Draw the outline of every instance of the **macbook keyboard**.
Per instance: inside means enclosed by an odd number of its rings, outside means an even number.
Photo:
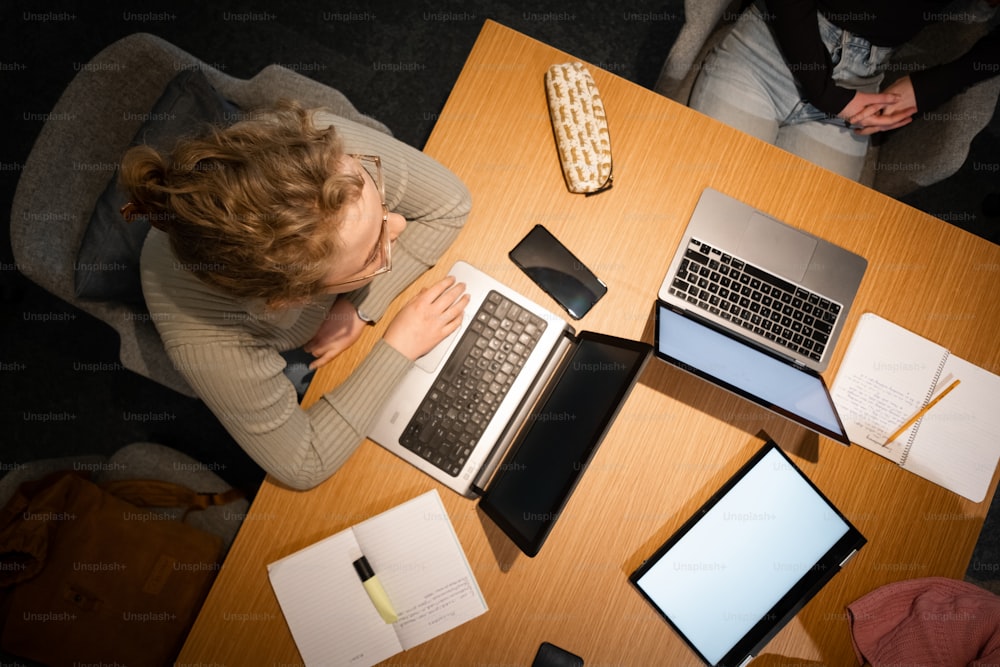
[[[793,284],[760,268],[692,238],[669,291],[697,307],[778,344],[797,354],[820,361],[842,307],[838,304]]]
[[[495,291],[491,291],[473,318],[433,385],[424,398],[400,438],[400,444],[451,475],[457,476],[546,327],[546,322]]]

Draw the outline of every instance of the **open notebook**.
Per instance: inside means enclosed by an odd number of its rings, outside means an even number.
[[[356,667],[367,667],[433,638],[487,611],[487,606],[438,493],[433,490],[268,565],[269,579],[304,663],[309,666],[352,665]],[[352,563],[363,555],[369,560],[399,618],[394,624],[386,623],[369,597]]]
[[[872,313],[866,313],[860,318],[832,387],[832,396],[852,442],[868,449],[931,481],[975,502],[980,502],[985,498],[1000,455],[1000,412],[996,403],[1000,394],[1000,377],[956,356],[942,346]],[[943,392],[955,380],[961,381],[921,418],[894,439],[888,440],[900,427]]]

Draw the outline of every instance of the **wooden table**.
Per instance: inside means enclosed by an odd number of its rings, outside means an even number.
[[[995,332],[1000,324],[1000,248],[952,226],[739,133],[638,86],[591,66],[608,111],[615,166],[614,189],[591,198],[567,193],[559,168],[541,80],[547,66],[573,58],[492,22],[486,23],[425,148],[466,182],[474,196],[474,210],[456,245],[410,292],[443,276],[456,259],[465,259],[553,309],[551,301],[510,263],[505,254],[535,223],[544,223],[609,285],[608,294],[577,327],[652,341],[652,305],[668,261],[702,189],[709,185],[867,257],[870,265],[827,378],[831,382],[860,314],[870,310],[952,349],[956,354],[997,373],[1000,355]],[[441,489],[444,502],[491,610],[486,614],[386,663],[416,665],[528,665],[541,641],[549,641],[582,655],[588,665],[695,665],[696,657],[627,583],[627,576],[758,448],[757,433],[764,428],[869,539],[869,545],[772,641],[756,664],[853,664],[845,605],[886,582],[929,575],[963,578],[996,485],[995,476],[986,502],[975,504],[898,468],[871,452],[815,437],[757,407],[653,359],[618,418],[538,557],[524,558],[478,510],[476,503]],[[296,492],[265,481],[180,656],[179,664],[271,665],[301,662],[267,579],[264,565],[434,487],[435,482],[371,442],[365,442],[340,471],[313,491]],[[306,403],[345,377],[380,334],[394,310],[345,357],[317,373]]]

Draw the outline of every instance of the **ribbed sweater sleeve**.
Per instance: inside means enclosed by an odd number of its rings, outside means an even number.
[[[302,346],[316,333],[335,297],[322,298],[302,308],[272,312],[233,299],[200,281],[173,256],[167,235],[155,229],[150,232],[143,247],[141,270],[145,300],[171,360],[240,446],[274,479],[295,489],[309,489],[332,475],[362,442],[391,391],[412,363],[381,340],[347,379],[305,411],[299,406],[295,389],[283,373],[285,362],[280,352]],[[376,278],[368,288],[340,298],[349,298],[373,318],[379,318],[393,299],[441,256],[458,234],[472,206],[467,188],[451,172],[420,152],[384,134],[328,114],[317,118],[317,123],[332,123],[342,136],[347,152],[381,155],[389,208],[407,218],[408,226],[393,248],[393,270]]]
[[[169,348],[170,356],[208,407],[251,458],[278,481],[296,489],[311,488],[327,478],[342,465],[364,439],[379,408],[412,363],[381,340],[348,379],[307,410],[300,409],[295,391],[283,374],[284,360],[269,347],[238,344],[188,343]]]

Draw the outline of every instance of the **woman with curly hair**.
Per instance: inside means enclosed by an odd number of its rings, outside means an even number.
[[[315,357],[312,368],[325,364],[357,340],[367,325],[381,318],[392,299],[438,260],[458,234],[472,205],[466,188],[453,174],[427,156],[389,136],[324,111],[285,105],[199,137],[182,140],[167,154],[142,145],[130,149],[122,160],[121,181],[131,198],[122,215],[145,215],[153,225],[142,250],[141,269],[144,298],[171,360],[239,444],[263,469],[293,489],[315,486],[336,471],[364,439],[384,400],[413,362],[457,328],[469,297],[449,277],[424,290],[400,310],[376,345],[350,377],[306,410],[300,408],[295,388],[285,376],[282,352],[302,347]]]

